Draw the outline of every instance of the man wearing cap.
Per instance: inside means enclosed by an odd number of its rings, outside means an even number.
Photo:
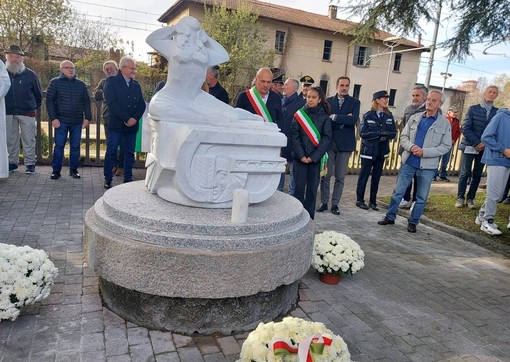
[[[457,118],[458,114],[458,109],[452,105],[448,110],[446,117],[450,123],[451,127],[452,135],[452,149],[456,142],[460,137],[461,133],[460,124],[460,120]],[[437,176],[439,175],[439,181],[451,182],[447,177],[446,170],[450,159],[451,153],[451,149],[441,157],[441,163],[440,167],[433,180],[437,182]]]
[[[302,90],[300,94],[298,95],[301,97],[306,101],[306,96],[308,92],[308,91],[312,86],[314,84],[314,80],[311,76],[307,75],[306,75],[299,79],[302,84]]]
[[[271,88],[272,91],[276,93],[281,97],[283,93],[284,79],[283,81],[284,74],[282,74],[278,76],[273,78]]]
[[[85,83],[76,77],[76,70],[74,65],[70,60],[65,60],[60,63],[60,76],[52,79],[49,84],[47,91],[46,106],[51,125],[55,128],[54,148],[52,164],[53,171],[50,178],[55,180],[60,178],[64,155],[64,148],[69,136],[70,151],[69,160],[69,176],[79,180],[80,176],[78,170],[80,155],[81,132],[83,128],[88,127],[91,116],[90,97]]]
[[[407,230],[411,233],[416,233],[416,226],[419,222],[425,208],[431,184],[439,163],[440,157],[451,149],[452,141],[450,123],[439,111],[445,99],[444,93],[433,89],[428,95],[426,101],[426,111],[411,116],[403,130],[400,139],[400,143],[404,150],[402,154],[402,163],[400,167],[396,183],[387,212],[384,218],[377,223],[381,225],[394,224],[397,215],[398,207],[406,189],[416,174],[417,180],[417,199],[409,217]]]
[[[255,79],[255,85],[250,89],[239,94],[235,107],[244,109],[254,114],[258,114],[260,116],[267,122],[273,122],[277,124],[280,129],[282,129],[281,123],[283,119],[281,97],[270,89],[273,77],[271,70],[268,68],[262,68],[258,70]]]
[[[216,66],[208,67],[206,75],[206,82],[209,88],[209,94],[213,95],[216,98],[222,101],[227,104],[229,104],[229,96],[227,92],[218,81],[219,71],[219,65],[214,65]]]
[[[36,124],[35,117],[37,108],[41,107],[42,99],[42,94],[39,79],[35,73],[24,65],[24,54],[20,47],[16,45],[11,45],[9,49],[5,51],[6,55],[6,66],[11,82],[11,86],[5,98],[6,112],[6,121],[7,143],[9,158],[9,171],[13,172],[18,170],[20,147],[20,129],[21,131],[21,139],[23,150],[25,169],[25,174],[31,174],[35,173],[36,156]]]

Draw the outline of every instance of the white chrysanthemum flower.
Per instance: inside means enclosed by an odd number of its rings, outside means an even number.
[[[340,272],[346,274],[353,274],[364,267],[364,253],[359,244],[346,235],[333,231],[326,231],[315,236],[312,260],[312,266],[320,273],[336,273]]]
[[[38,250],[27,246],[19,247],[8,244],[0,244],[0,319],[16,319],[20,312],[20,309],[23,305],[32,304],[46,298],[49,294],[53,281],[57,275],[58,271],[43,250]]]

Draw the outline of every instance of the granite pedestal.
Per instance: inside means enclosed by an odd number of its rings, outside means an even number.
[[[99,276],[102,298],[107,307],[129,321],[150,328],[169,330],[185,334],[236,333],[253,329],[259,322],[272,320],[294,308],[298,297],[297,283],[310,267],[314,233],[314,227],[307,213],[296,199],[278,191],[267,200],[249,207],[248,222],[240,225],[231,225],[231,209],[211,209],[197,208],[170,203],[147,191],[142,181],[119,185],[107,191],[86,214],[84,226],[84,243],[89,264]]]

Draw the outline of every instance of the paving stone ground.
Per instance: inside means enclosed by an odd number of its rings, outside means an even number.
[[[416,235],[406,232],[406,219],[398,218],[396,224],[383,227],[376,224],[383,212],[365,211],[354,207],[356,176],[347,176],[340,217],[329,212],[316,214],[317,231],[332,230],[343,232],[359,242],[366,254],[365,268],[353,277],[343,277],[340,285],[332,286],[322,284],[312,269],[301,279],[299,305],[291,314],[298,317],[323,322],[333,331],[344,338],[355,361],[510,361],[510,260],[456,236],[420,224]],[[50,180],[51,167],[38,167],[35,175],[25,175],[21,166],[20,172],[12,174],[7,180],[0,180],[0,242],[18,245],[27,245],[45,250],[59,269],[59,275],[49,297],[39,304],[25,308],[17,321],[0,321],[0,362],[35,361],[110,361],[179,361],[188,362],[236,361],[247,333],[233,336],[185,336],[169,332],[149,330],[125,321],[102,306],[95,274],[83,263],[82,230],[84,214],[103,193],[102,168],[81,168],[82,179],[76,180],[65,175],[58,181]],[[395,181],[395,176],[383,176],[379,195],[390,195]],[[449,183],[434,183],[432,193],[454,193],[456,182]],[[143,179],[145,170],[135,170],[135,179]]]

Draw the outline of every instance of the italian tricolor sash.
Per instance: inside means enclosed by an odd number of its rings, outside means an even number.
[[[246,93],[251,104],[255,110],[257,114],[263,118],[265,122],[273,122],[270,114],[263,100],[259,93],[256,89],[257,88],[253,87],[246,92]]]
[[[320,133],[317,129],[313,122],[310,118],[305,112],[304,108],[302,108],[296,112],[294,116],[307,135],[314,146],[318,147],[321,137]],[[320,175],[323,176],[327,175],[327,170],[328,156],[327,151],[321,159],[320,168]]]

